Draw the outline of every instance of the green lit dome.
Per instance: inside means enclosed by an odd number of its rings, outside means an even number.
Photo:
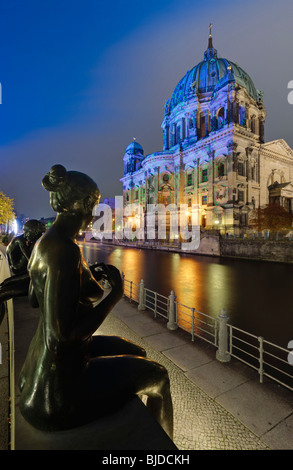
[[[208,49],[205,51],[203,60],[189,71],[186,74],[178,83],[172,95],[169,106],[169,111],[171,111],[180,103],[188,100],[194,96],[194,93],[212,93],[218,90],[228,80],[236,83],[245,88],[249,94],[254,100],[258,101],[258,93],[249,75],[240,67],[236,64],[224,58],[218,58],[216,49],[214,49],[212,42],[212,38],[210,35],[209,40]]]

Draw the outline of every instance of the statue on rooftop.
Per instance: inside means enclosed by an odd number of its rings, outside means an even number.
[[[112,288],[106,296],[97,279],[99,275],[88,266],[75,240],[80,230],[84,230],[92,220],[93,208],[100,200],[100,192],[95,182],[85,174],[67,170],[61,165],[54,165],[43,180],[43,187],[50,192],[51,207],[57,212],[56,221],[35,245],[28,266],[30,279],[29,298],[31,305],[40,309],[39,325],[32,341],[20,375],[20,410],[25,419],[36,428],[48,431],[68,429],[87,423],[117,409],[124,403],[136,395],[147,397],[146,405],[152,414],[171,438],[173,431],[173,413],[168,374],[165,368],[157,362],[147,359],[145,350],[138,345],[121,337],[93,335],[123,294],[122,279],[120,273],[114,266],[102,264],[98,267]],[[6,297],[0,286],[0,301]]]

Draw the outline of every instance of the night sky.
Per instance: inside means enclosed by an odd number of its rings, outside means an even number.
[[[77,170],[89,174],[97,183],[104,198],[122,194],[123,157],[126,147],[135,137],[144,149],[145,155],[162,149],[163,142],[161,126],[165,100],[170,98],[176,85],[186,72],[202,60],[208,41],[208,26],[212,21],[214,45],[220,56],[237,63],[249,74],[257,88],[264,92],[264,102],[267,112],[265,131],[265,141],[283,138],[293,148],[292,118],[293,106],[288,103],[288,82],[293,80],[292,46],[293,42],[293,0],[200,1],[196,0],[114,0],[110,2],[97,0],[0,0],[0,81],[2,85],[2,102],[0,108],[0,191],[13,198],[16,211],[34,219],[54,215],[49,205],[49,194],[41,187],[41,180],[54,164],[61,163],[69,170]]]

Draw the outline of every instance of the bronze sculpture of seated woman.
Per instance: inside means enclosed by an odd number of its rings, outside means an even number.
[[[20,381],[20,410],[25,419],[37,428],[50,431],[68,429],[91,421],[115,409],[134,395],[147,397],[146,406],[172,439],[173,429],[172,404],[168,374],[163,366],[147,358],[143,348],[121,337],[93,335],[114,306],[122,296],[122,281],[119,271],[111,265],[102,265],[103,272],[111,286],[111,292],[106,295],[87,264],[75,240],[78,233],[86,228],[92,219],[93,208],[99,202],[100,194],[96,183],[84,173],[68,171],[61,165],[55,165],[43,180],[43,185],[50,193],[50,205],[57,213],[56,221],[37,242],[30,258],[28,269],[30,277],[29,298],[31,305],[40,308],[40,320],[21,372]],[[5,292],[0,289],[0,300],[5,300]]]
[[[25,274],[27,269],[27,265],[32,251],[35,243],[39,239],[46,229],[45,225],[41,222],[35,219],[31,219],[24,224],[23,229],[23,234],[13,238],[7,247],[6,252],[10,268],[13,274]]]

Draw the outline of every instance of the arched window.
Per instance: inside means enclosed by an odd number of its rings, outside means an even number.
[[[244,106],[240,106],[239,109],[239,123],[241,126],[245,126],[246,121],[245,116],[245,108]]]
[[[225,166],[223,162],[221,162],[218,166],[218,177],[223,177],[225,173]]]
[[[225,122],[225,112],[223,107],[219,109],[217,113],[217,129],[221,129],[224,126]]]

